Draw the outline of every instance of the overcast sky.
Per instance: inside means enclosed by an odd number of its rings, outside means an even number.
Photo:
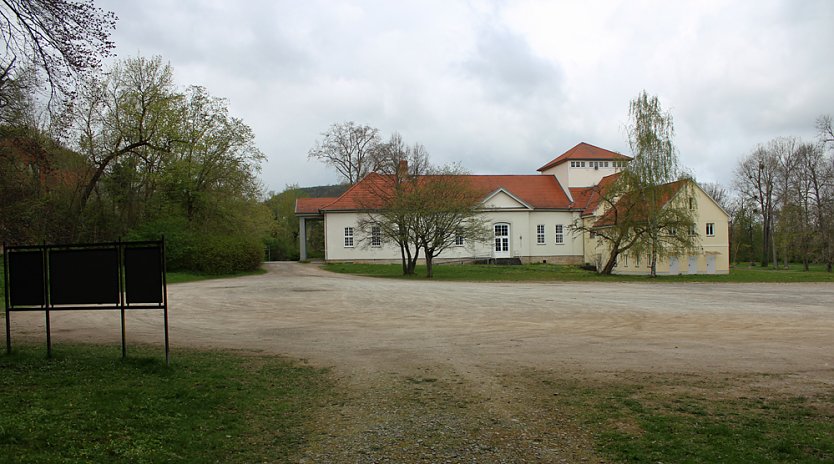
[[[409,143],[422,142],[435,163],[458,162],[474,174],[536,174],[536,169],[581,141],[629,154],[626,131],[628,103],[644,89],[674,115],[681,161],[700,181],[730,183],[737,160],[758,145],[778,136],[795,136],[816,141],[815,118],[834,113],[834,0],[772,1],[583,1],[569,2],[503,1],[297,1],[95,0],[98,6],[115,12],[119,18],[114,37],[118,57],[160,55],[172,64],[178,85],[204,85],[212,95],[229,99],[232,112],[254,129],[259,147],[268,158],[260,175],[266,189],[280,191],[287,185],[311,186],[338,182],[336,171],[306,157],[307,151],[333,122],[353,121],[379,128],[385,139],[395,130]]]

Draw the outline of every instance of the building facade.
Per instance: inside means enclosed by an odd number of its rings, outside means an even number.
[[[465,181],[483,197],[480,209],[481,217],[490,225],[492,240],[485,243],[469,243],[460,239],[437,257],[435,262],[513,259],[526,263],[598,264],[608,252],[605,243],[571,227],[576,222],[597,220],[604,212],[595,196],[601,184],[611,181],[630,159],[626,156],[585,143],[581,143],[538,169],[539,175],[465,175]],[[368,221],[369,211],[373,211],[374,182],[379,180],[379,174],[372,173],[337,198],[307,198],[297,200],[296,214],[300,219],[301,258],[306,259],[306,222],[310,220],[324,220],[325,242],[325,260],[329,262],[399,262],[401,258],[399,246],[384,239],[380,230],[360,226]],[[726,273],[729,269],[729,255],[727,235],[727,215],[709,196],[696,186],[697,220],[702,236],[698,253],[668,260],[658,267],[658,273],[668,274],[689,273]],[[619,259],[615,273],[644,274],[648,271],[640,257]]]

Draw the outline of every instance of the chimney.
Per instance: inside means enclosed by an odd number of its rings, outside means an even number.
[[[408,176],[408,165],[407,160],[403,159],[401,159],[398,166],[397,171],[397,177],[402,178],[404,178]]]

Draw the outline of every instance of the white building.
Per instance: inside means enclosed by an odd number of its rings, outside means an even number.
[[[617,173],[632,158],[585,143],[581,143],[538,169],[541,174],[525,175],[465,175],[468,184],[483,195],[481,211],[483,216],[491,226],[494,240],[489,243],[456,243],[436,258],[436,262],[515,258],[522,262],[542,262],[564,264],[594,263],[605,250],[603,244],[578,231],[572,231],[569,225],[603,214],[594,199],[595,186],[604,178]],[[399,247],[382,239],[374,229],[366,237],[362,236],[359,225],[363,217],[367,217],[369,200],[374,194],[374,185],[381,175],[372,173],[337,198],[320,198],[298,199],[295,213],[300,219],[301,257],[306,260],[306,220],[323,220],[325,233],[325,260],[329,262],[399,262],[401,258]],[[706,258],[696,260],[696,267],[677,268],[682,272],[725,272],[729,269],[726,213],[705,208],[713,231],[722,227],[722,231],[709,237],[717,248],[710,248],[711,253],[723,246],[723,251],[712,258],[713,266],[708,268]],[[699,188],[698,202],[713,202]],[[626,272],[642,272],[640,268],[631,266]],[[680,257],[690,263],[690,257]],[[712,219],[715,214],[724,218]]]

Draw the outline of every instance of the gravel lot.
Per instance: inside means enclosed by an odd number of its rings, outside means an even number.
[[[320,426],[300,461],[371,462],[597,462],[582,427],[547,406],[547,395],[558,395],[538,381],[549,375],[586,379],[645,375],[772,376],[773,388],[792,390],[834,388],[834,284],[455,283],[374,279],[328,273],[311,264],[269,263],[265,275],[169,286],[172,351],[175,364],[177,347],[227,348],[284,355],[330,369],[344,391],[323,410]],[[52,314],[53,342],[56,346],[65,341],[118,341],[118,315],[110,312],[64,312]],[[144,311],[128,314],[128,343],[161,343],[161,313]],[[35,313],[13,313],[12,318],[13,339],[43,340],[43,316]]]

